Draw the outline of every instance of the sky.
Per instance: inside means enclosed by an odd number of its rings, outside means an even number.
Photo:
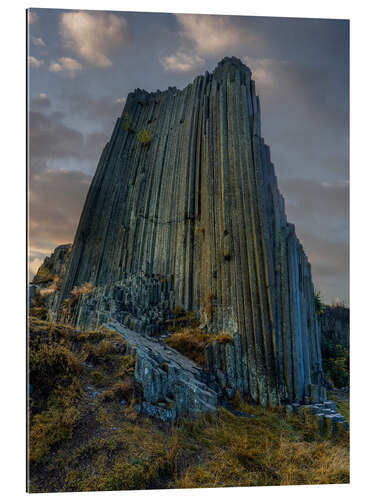
[[[110,137],[116,119],[121,113],[128,93],[137,88],[153,91],[175,86],[182,89],[199,74],[212,70],[224,56],[236,56],[251,68],[261,102],[262,134],[269,145],[281,192],[285,197],[288,220],[295,224],[297,234],[311,263],[314,283],[326,303],[349,302],[349,22],[344,20],[305,19],[179,14],[169,14],[30,9],[28,19],[29,149],[29,232],[30,278],[43,260],[57,245],[73,241],[83,204],[102,149]]]

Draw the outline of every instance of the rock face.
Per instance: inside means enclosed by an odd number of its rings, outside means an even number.
[[[84,206],[61,289],[53,301],[54,318],[72,323],[80,328],[90,328],[113,319],[139,332],[157,333],[176,306],[195,313],[203,328],[210,332],[225,332],[233,337],[233,344],[215,346],[206,354],[208,367],[224,386],[249,396],[263,406],[273,406],[286,402],[319,402],[326,399],[322,379],[319,324],[314,305],[314,290],[309,263],[292,225],[287,220],[269,149],[261,135],[260,105],[249,68],[235,58],[224,58],[212,73],[206,72],[181,91],[175,88],[149,93],[138,89],[129,94],[122,115],[117,120],[110,142],[104,148]],[[69,298],[73,289],[86,283],[94,285],[93,293],[82,293],[71,308]]]
[[[43,263],[38,270],[32,281],[32,285],[40,285],[44,286],[50,282],[52,282],[55,277],[61,278],[65,274],[66,268],[66,263],[72,248],[72,244],[63,244],[56,247],[52,254],[48,257],[46,257]]]
[[[192,361],[155,339],[141,335],[124,327],[115,321],[105,326],[122,335],[127,344],[127,353],[132,355],[136,358],[135,371],[135,379],[142,388],[143,394],[142,408],[138,409],[147,415],[154,416],[165,421],[175,421],[177,417],[188,415],[195,416],[201,413],[215,412],[219,402],[218,394],[206,384],[208,375]]]

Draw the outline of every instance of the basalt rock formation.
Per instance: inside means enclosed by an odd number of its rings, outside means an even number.
[[[32,281],[32,284],[37,285],[45,286],[52,282],[56,278],[60,278],[65,274],[66,270],[66,266],[67,260],[72,248],[72,244],[66,244],[57,246],[50,256],[45,258],[42,264],[39,268]]]
[[[194,313],[202,329],[213,333],[224,332],[233,337],[233,342],[213,342],[206,348],[206,370],[229,398],[236,390],[266,407],[288,402],[320,402],[325,400],[322,373],[319,324],[314,305],[314,291],[310,265],[292,224],[288,223],[269,149],[262,138],[260,107],[250,69],[235,58],[224,58],[213,72],[199,76],[183,90],[172,89],[150,93],[138,89],[129,94],[122,115],[117,120],[111,139],[104,149],[88,193],[62,284],[53,301],[53,313],[56,320],[70,322],[82,330],[114,321],[143,335],[158,335],[176,308]]]

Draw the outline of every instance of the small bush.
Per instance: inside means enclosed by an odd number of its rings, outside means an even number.
[[[94,288],[92,284],[93,283],[87,282],[78,287],[76,286],[73,288],[71,293],[73,297],[79,297],[80,295],[87,294],[92,294]]]
[[[65,383],[67,378],[77,375],[82,372],[82,366],[77,355],[62,345],[52,343],[50,344],[42,344],[39,349],[31,349],[29,357],[29,366],[30,382],[33,386],[43,388],[44,391],[49,391],[58,384]]]
[[[104,402],[109,402],[117,400],[118,401],[125,400],[128,402],[132,397],[134,393],[134,385],[130,377],[124,382],[120,382],[113,385],[113,387],[103,392],[100,396],[100,400]]]
[[[41,320],[47,320],[48,315],[48,311],[47,307],[43,306],[39,306],[41,307],[31,307],[30,310],[30,315]]]
[[[67,439],[71,439],[74,426],[78,421],[81,413],[74,406],[66,409],[53,408],[36,415],[33,419],[30,430],[29,443],[29,458],[31,463],[40,462],[43,458],[53,446]]]
[[[95,345],[88,343],[84,344],[84,351],[83,355],[85,360],[96,365],[99,364],[104,364],[110,361],[111,357],[118,352],[118,348],[111,342],[107,340],[102,340],[99,344]]]
[[[122,357],[120,367],[117,373],[117,378],[121,378],[125,376],[132,375],[134,372],[135,364],[136,360],[134,356],[130,355],[126,355]]]
[[[78,341],[83,343],[87,342],[94,343],[98,343],[104,339],[106,334],[102,331],[96,330],[92,331],[84,332],[78,334],[77,339]]]
[[[321,315],[324,313],[325,306],[324,305],[321,298],[320,291],[318,291],[314,296],[314,302],[315,310],[316,314]]]
[[[139,142],[142,146],[149,146],[152,140],[152,136],[148,130],[144,128],[138,132],[137,133],[137,138]]]

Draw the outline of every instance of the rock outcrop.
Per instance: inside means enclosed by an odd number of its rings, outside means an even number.
[[[164,421],[175,421],[177,417],[187,415],[196,416],[202,413],[210,413],[216,411],[219,401],[219,394],[209,386],[208,374],[192,361],[156,339],[141,335],[124,327],[116,321],[104,326],[114,330],[122,336],[127,344],[127,353],[132,355],[136,358],[134,379],[142,388],[143,398],[142,407],[137,410],[147,415],[156,417]]]
[[[213,345],[206,352],[207,368],[229,392],[237,390],[263,406],[273,406],[288,402],[319,403],[326,399],[322,378],[319,324],[314,305],[314,290],[309,262],[291,224],[287,221],[283,198],[279,191],[269,148],[262,139],[260,107],[250,69],[235,58],[224,58],[213,72],[199,76],[183,90],[172,89],[150,93],[138,89],[129,94],[122,115],[117,120],[111,139],[104,149],[88,193],[61,288],[52,302],[55,319],[70,322],[83,330],[114,320],[140,333],[157,334],[176,307],[194,313],[202,328],[211,333],[224,331],[233,337],[233,343]],[[84,291],[72,299],[72,290]],[[94,288],[87,291],[87,282]]]
[[[45,286],[52,282],[56,277],[60,279],[65,273],[66,269],[66,263],[72,248],[72,244],[63,244],[56,247],[50,256],[45,258],[42,264],[39,268],[32,281],[33,285]]]

